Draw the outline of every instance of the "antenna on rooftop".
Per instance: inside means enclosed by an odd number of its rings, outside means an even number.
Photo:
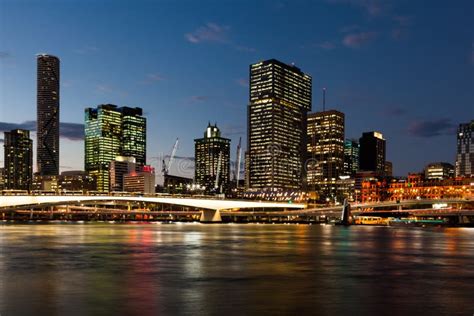
[[[323,88],[323,112],[325,111],[325,107],[326,93],[326,88]]]

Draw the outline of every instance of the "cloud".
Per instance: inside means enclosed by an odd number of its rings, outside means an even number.
[[[323,49],[326,50],[332,50],[337,47],[336,46],[335,43],[334,43],[330,41],[326,41],[317,45],[318,47]]]
[[[128,96],[128,92],[122,90],[116,89],[116,88],[106,84],[97,84],[95,90],[96,92],[102,94],[114,94],[124,97]]]
[[[2,59],[6,59],[12,57],[12,55],[8,52],[4,51],[0,51],[0,60]]]
[[[75,123],[61,122],[60,125],[60,138],[67,139],[73,141],[84,140],[84,125],[79,123]],[[0,122],[0,132],[9,131],[15,129],[22,129],[29,130],[33,132],[36,131],[36,121],[26,121],[22,123],[16,123]]]
[[[240,78],[234,81],[239,85],[243,87],[248,87],[248,80],[243,78]]]
[[[368,15],[373,16],[378,16],[382,14],[383,12],[387,10],[386,2],[383,2],[379,0],[326,0],[328,3],[333,4],[337,4],[350,5],[356,7],[362,8]]]
[[[194,95],[196,96],[191,96],[190,99],[192,102],[202,102],[207,100],[211,97],[210,96],[202,95]]]
[[[444,135],[450,135],[454,134],[456,130],[456,126],[452,123],[450,119],[446,118],[440,118],[442,119],[430,120],[422,120],[412,121],[408,127],[408,133],[413,136],[427,138],[439,136]]]
[[[140,83],[145,84],[150,84],[156,82],[162,81],[166,79],[158,73],[150,73],[148,74],[147,74],[145,79]]]
[[[230,124],[228,125],[224,125],[221,127],[222,133],[224,137],[238,136],[245,135],[246,133],[246,126],[242,125],[236,125]]]
[[[199,44],[207,42],[225,44],[239,51],[252,53],[257,51],[256,49],[248,46],[238,44],[231,40],[230,41],[229,35],[230,27],[211,22],[207,22],[204,26],[199,27],[195,30],[184,35],[185,39],[189,42],[193,44]]]
[[[210,22],[198,28],[192,32],[185,34],[185,38],[190,42],[194,44],[198,44],[204,42],[218,42],[222,43],[227,41],[229,26],[222,26],[215,23]]]
[[[4,143],[4,139],[0,139],[0,143]]]
[[[354,33],[348,34],[343,38],[342,43],[346,46],[352,48],[358,48],[368,43],[369,43],[377,38],[378,34],[377,32],[361,32],[359,33]]]

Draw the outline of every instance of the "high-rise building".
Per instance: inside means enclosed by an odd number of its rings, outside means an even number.
[[[308,144],[307,146],[309,162],[307,166],[307,184],[309,191],[313,188],[319,191],[320,199],[333,199],[337,194],[337,183],[344,174],[344,137],[345,117],[343,113],[335,110],[330,110],[326,111],[318,112],[308,114],[307,132],[308,138]]]
[[[124,175],[137,171],[136,164],[136,160],[134,157],[118,156],[114,160],[110,162],[109,172],[110,178],[110,191],[124,191],[123,181]]]
[[[393,163],[389,161],[385,161],[384,172],[384,176],[387,177],[393,177]]]
[[[297,190],[302,188],[305,172],[304,164],[306,159],[307,143],[306,133],[307,113],[311,110],[312,94],[312,78],[293,65],[288,65],[274,59],[266,60],[250,65],[250,93],[248,109],[248,122],[246,164],[246,185],[252,190],[276,189]]]
[[[445,162],[434,162],[429,164],[424,168],[425,179],[430,180],[443,180],[445,179],[454,177],[454,167],[452,164]]]
[[[354,177],[359,169],[359,155],[360,147],[358,141],[354,139],[346,139],[344,143],[344,174],[349,176]]]
[[[458,128],[457,135],[457,145],[456,168],[456,176],[459,177],[461,176],[466,177],[474,177],[474,142],[473,138],[474,124],[474,120],[471,120],[470,123],[460,124]]]
[[[3,190],[4,188],[4,182],[5,168],[0,168],[0,190]]]
[[[59,130],[60,86],[60,61],[58,57],[40,53],[37,57],[37,149],[37,172],[41,175],[59,175]]]
[[[109,169],[111,160],[112,162],[118,156],[127,156],[126,153],[135,158],[140,167],[146,160],[146,119],[142,117],[142,110],[138,108],[119,107],[109,104],[103,104],[94,109],[88,107],[85,111],[85,170],[91,175],[96,177],[98,191],[109,191],[110,187]]]
[[[217,125],[212,126],[209,122],[203,138],[195,139],[195,183],[204,187],[206,192],[212,192],[221,193],[225,192],[229,189],[230,173],[230,139],[223,138]]]
[[[359,166],[360,170],[365,171],[371,171],[375,172],[378,176],[382,176],[385,174],[386,146],[386,142],[382,134],[378,132],[373,131],[371,132],[365,132],[362,136],[359,141],[360,147],[360,159]]]
[[[4,132],[4,165],[5,163],[4,185],[6,189],[29,190],[31,189],[32,182],[33,158],[33,142],[30,138],[30,134],[28,130],[15,129],[9,132]]]

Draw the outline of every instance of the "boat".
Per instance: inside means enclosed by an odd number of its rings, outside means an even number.
[[[447,226],[448,222],[442,219],[426,219],[406,218],[399,218],[395,219],[392,219],[388,221],[388,225],[390,226],[401,227],[425,227],[429,226],[432,227]]]

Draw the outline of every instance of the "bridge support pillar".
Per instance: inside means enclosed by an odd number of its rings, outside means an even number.
[[[219,210],[202,210],[201,213],[200,222],[203,223],[217,223],[222,222],[221,216]]]

